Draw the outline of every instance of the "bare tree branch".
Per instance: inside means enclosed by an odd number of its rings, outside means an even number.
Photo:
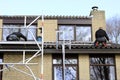
[[[120,44],[120,17],[119,16],[115,16],[107,20],[106,24],[107,28],[108,29],[106,29],[110,39],[115,43]]]

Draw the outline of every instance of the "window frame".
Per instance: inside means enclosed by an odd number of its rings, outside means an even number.
[[[5,26],[8,27],[12,25],[14,25],[14,27],[18,27],[15,29],[19,29],[15,31],[22,32],[23,31],[24,33],[24,29],[22,28],[17,28],[20,27],[24,27],[24,24],[3,24],[3,27]],[[30,32],[29,32],[27,31],[26,30],[27,37],[27,41],[33,41],[35,39],[28,39],[28,36]],[[4,37],[4,31],[3,33],[4,29],[5,28],[2,28],[2,40],[5,41],[7,40],[5,39],[4,39],[3,35]],[[35,28],[35,37],[37,40],[37,28]],[[38,26],[35,24],[30,25],[33,27],[33,26],[36,27]],[[29,27],[29,29],[31,32],[32,27],[31,29]],[[11,28],[14,29],[16,28]],[[10,32],[9,34],[11,34]],[[24,35],[24,34],[23,33],[23,35]],[[7,38],[7,35],[6,36]]]
[[[56,66],[62,67],[62,75],[63,73],[63,59],[62,58],[62,54],[56,54],[58,55],[53,54],[52,57],[52,72],[53,70],[52,76],[53,80],[54,80],[54,67],[58,67]],[[76,67],[77,68],[76,72],[77,70],[76,74],[77,80],[79,80],[79,66],[78,62],[79,64],[78,59],[78,55],[76,53],[75,55],[67,54],[65,58],[70,59],[76,59],[77,61],[77,63],[75,64],[65,64],[65,66],[69,67],[73,66],[71,67]],[[60,64],[54,64],[53,61],[55,59],[61,59],[62,61],[61,60],[62,63]],[[62,77],[63,79],[63,74]]]
[[[115,75],[114,76],[115,80],[117,79],[116,74],[116,68],[115,55],[110,54],[112,55],[100,54],[94,55],[96,54],[90,54],[89,57],[89,61],[91,57],[92,59],[92,57],[95,58],[113,58],[113,63],[115,64],[91,64],[90,60],[89,63],[89,68],[92,66],[102,66],[100,67],[105,66],[114,67],[114,73]],[[90,73],[91,75],[91,71],[90,69]],[[89,79],[91,80],[91,78]],[[91,76],[90,75],[90,77],[91,77]]]
[[[73,32],[74,30],[73,34],[74,32],[73,38],[74,36],[74,39],[70,41],[80,41],[78,40],[77,40],[76,36],[77,38],[76,29],[78,27],[90,27],[91,32],[91,36],[90,41],[92,41],[92,26],[90,24],[82,25],[83,24],[80,25],[76,24],[78,25],[74,24],[60,24],[58,25],[58,29],[59,31],[59,27],[62,26],[67,26],[65,27],[73,26]],[[59,41],[63,41],[59,39],[59,34],[57,38],[58,40]],[[67,40],[66,39],[66,41],[67,41]]]

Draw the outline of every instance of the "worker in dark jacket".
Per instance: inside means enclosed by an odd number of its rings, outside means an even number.
[[[95,35],[96,41],[95,42],[95,46],[99,46],[100,43],[104,46],[106,47],[106,42],[109,41],[109,38],[105,30],[101,29],[103,28],[101,27],[96,31]]]
[[[27,39],[22,33],[18,32],[13,32],[13,33],[7,36],[6,39],[8,41],[20,41],[21,39],[21,38],[25,40],[23,41],[27,41]]]

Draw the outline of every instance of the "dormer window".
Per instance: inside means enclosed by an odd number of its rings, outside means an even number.
[[[8,25],[3,25],[3,41],[6,41],[6,37],[10,34],[14,32],[20,32],[25,36],[28,38],[26,39],[31,41],[34,40],[34,39],[31,33],[31,31],[36,39],[36,25],[31,25],[28,29],[24,28],[24,25],[17,25],[9,24],[11,25],[6,24]]]
[[[64,40],[68,40],[77,41],[91,41],[91,26],[86,26],[72,25],[59,25],[59,31],[63,31],[65,33],[63,34],[64,33],[59,33],[59,40],[63,40],[63,36],[64,36]]]

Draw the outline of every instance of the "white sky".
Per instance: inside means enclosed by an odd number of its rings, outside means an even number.
[[[91,12],[91,7],[94,6],[98,6],[100,10],[105,10],[106,18],[107,19],[114,16],[119,15],[120,15],[120,0],[0,0],[0,15],[42,15],[40,14],[49,15],[66,15],[71,16],[69,15],[74,16],[72,15],[79,16],[89,16],[90,10]]]

